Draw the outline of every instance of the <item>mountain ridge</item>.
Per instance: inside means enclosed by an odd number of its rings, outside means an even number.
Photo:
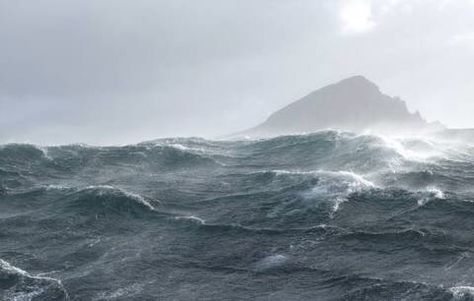
[[[330,128],[358,132],[371,130],[382,131],[412,131],[441,129],[445,127],[439,123],[430,123],[425,120],[418,111],[411,113],[408,108],[406,102],[397,97],[392,97],[381,92],[377,85],[362,75],[356,75],[318,89],[278,110],[272,114],[262,123],[239,134],[249,136],[269,136],[285,134],[293,134],[318,131]]]

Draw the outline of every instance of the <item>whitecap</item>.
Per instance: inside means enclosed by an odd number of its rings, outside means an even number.
[[[307,175],[324,176],[328,177],[337,178],[337,177],[351,180],[353,186],[366,187],[371,187],[373,188],[377,186],[372,182],[366,179],[362,176],[352,171],[332,171],[322,170],[310,171],[288,170],[271,170],[271,172],[278,176],[283,175]],[[266,172],[265,170],[261,173]]]
[[[311,175],[316,173],[313,171],[304,171],[292,170],[294,171],[288,170],[271,170],[271,172],[278,176],[285,175]],[[263,171],[262,173],[266,172],[267,171]]]
[[[172,141],[157,142],[159,143],[154,144],[154,146],[169,147],[185,152],[205,153],[207,153],[206,149],[205,149],[201,147],[193,147],[187,146],[177,142],[178,141],[174,141],[175,139],[170,140]]]
[[[136,193],[128,191],[124,189],[108,185],[90,185],[92,186],[88,186],[84,189],[89,190],[98,190],[99,195],[105,194],[104,190],[113,191],[119,192],[127,197],[132,199],[139,203],[140,203],[145,206],[151,210],[156,210],[155,207],[142,196]]]
[[[455,287],[451,287],[449,290],[453,295],[456,298],[462,298],[466,296],[473,296],[474,298],[474,287],[470,286],[457,286]]]
[[[3,295],[7,300],[24,301],[34,300],[33,299],[45,293],[52,288],[56,291],[56,294],[62,296],[64,300],[69,300],[68,294],[60,280],[55,278],[38,275],[33,275],[21,269],[10,264],[2,259],[0,259],[0,273],[3,274],[2,277],[19,277],[18,282],[13,287],[15,288],[10,291],[8,289],[4,291]]]
[[[338,197],[334,199],[333,198],[333,203],[332,210],[329,214],[329,216],[332,220],[335,216],[335,214],[339,209],[341,204],[347,201],[347,198]]]
[[[429,202],[429,199],[427,198],[421,198],[423,199],[419,199],[417,202],[418,206],[420,206],[420,207],[425,205],[425,204]]]
[[[435,187],[430,187],[426,190],[430,193],[434,195],[434,197],[438,198],[439,199],[445,199],[445,195],[443,191]]]
[[[377,186],[372,182],[366,179],[362,176],[351,171],[339,171],[338,173],[341,175],[352,177],[355,181],[356,184],[361,187],[368,187],[373,188]]]
[[[432,197],[443,200],[445,199],[445,195],[443,191],[435,187],[429,187],[424,191],[430,195],[417,200],[418,206],[423,206],[429,202],[432,198]]]
[[[256,266],[256,270],[259,271],[263,271],[279,267],[287,263],[288,259],[289,258],[285,256],[280,254],[275,254],[277,255],[272,255],[264,258],[258,262],[257,262]]]
[[[129,197],[135,200],[149,208],[151,210],[155,210],[155,207],[148,202],[145,198],[138,194],[131,192],[125,190],[119,189],[120,191],[128,197]]]
[[[379,135],[383,142],[384,142],[385,146],[395,151],[399,155],[403,158],[410,161],[414,161],[423,162],[430,158],[434,157],[440,153],[433,150],[419,150],[411,149],[403,144],[403,139],[398,139],[390,137],[384,136]],[[435,146],[431,141],[418,137],[415,139],[433,147]]]
[[[14,274],[19,274],[24,276],[27,275],[27,272],[16,267],[11,265],[7,262],[2,259],[0,259],[0,270],[3,271]]]
[[[351,171],[339,171],[335,172],[331,171],[318,171],[313,173],[319,178],[317,185],[307,192],[303,193],[303,197],[310,199],[316,198],[330,201],[332,203],[331,210],[329,213],[329,218],[334,218],[335,214],[340,208],[341,204],[348,201],[348,196],[354,193],[368,189],[376,188],[377,186],[372,182],[366,179],[362,176]]]
[[[47,190],[67,190],[71,189],[71,187],[63,185],[55,184],[48,184],[50,185],[46,185],[45,188]]]
[[[201,225],[207,224],[205,223],[207,222],[203,219],[193,215],[189,215],[191,216],[178,216],[174,218],[177,220],[189,220],[197,223]]]

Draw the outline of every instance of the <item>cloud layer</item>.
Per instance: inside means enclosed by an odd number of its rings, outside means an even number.
[[[400,0],[294,1],[272,0],[253,1],[247,0],[157,0],[84,0],[62,1],[58,0],[16,1],[0,0],[0,142],[31,142],[43,144],[81,142],[96,144],[131,143],[150,138],[183,135],[216,136],[249,127],[261,121],[274,110],[323,85],[353,74],[363,74],[379,84],[383,90],[406,99],[412,109],[419,109],[431,120],[439,119],[451,126],[473,126],[471,114],[474,110],[474,80],[470,74],[474,67],[472,36],[474,32],[474,2],[469,0],[447,1]]]

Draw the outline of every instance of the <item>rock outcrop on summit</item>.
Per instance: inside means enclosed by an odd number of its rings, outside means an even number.
[[[355,76],[343,80],[339,82],[322,88],[294,102],[274,113],[263,123],[238,135],[251,136],[272,136],[276,135],[304,133],[327,129],[337,129],[357,132],[370,131],[423,131],[438,130],[444,128],[440,123],[427,123],[418,112],[412,114],[408,109],[406,103],[397,97],[392,97],[382,93],[376,85],[362,76]]]

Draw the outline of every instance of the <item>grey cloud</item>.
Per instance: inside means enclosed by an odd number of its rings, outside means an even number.
[[[419,109],[431,119],[439,119],[453,126],[471,126],[468,111],[474,108],[469,96],[474,94],[474,86],[468,72],[473,69],[472,48],[452,43],[454,37],[472,32],[473,4],[469,1],[448,1],[442,8],[437,1],[362,1],[372,9],[373,30],[352,35],[343,33],[339,11],[349,1],[219,0],[115,1],[0,0],[0,142],[27,141],[38,143],[128,143],[161,136],[192,135],[215,136],[242,129],[258,123],[276,109],[323,85],[353,74],[363,74],[375,81],[388,93],[402,96],[413,109]]]

